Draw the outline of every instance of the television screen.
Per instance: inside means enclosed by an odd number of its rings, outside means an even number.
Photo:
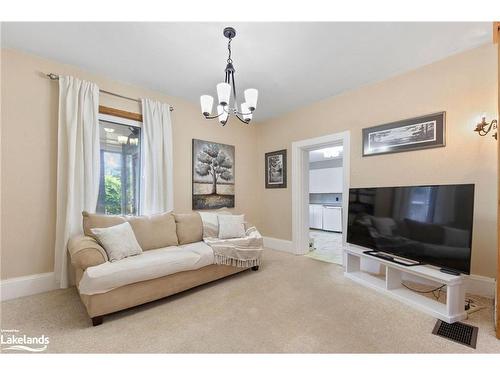
[[[347,242],[356,245],[447,269],[469,274],[471,253],[474,195],[474,184],[462,184],[460,185],[445,185],[371,188],[350,188],[349,196]]]

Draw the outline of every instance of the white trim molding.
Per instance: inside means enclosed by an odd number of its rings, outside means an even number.
[[[490,298],[495,298],[495,289],[496,283],[495,279],[479,275],[472,274],[465,276],[465,287],[466,293],[477,295]]]
[[[291,253],[292,254],[296,254],[294,250],[292,245],[293,245],[292,241],[286,240],[270,237],[265,237],[264,235],[263,239],[263,243],[265,248]]]
[[[296,254],[306,254],[309,250],[309,155],[309,151],[323,147],[327,147],[333,144],[342,144],[343,148],[342,169],[343,167],[343,192],[342,205],[344,208],[348,206],[348,202],[350,181],[350,131],[346,131],[314,138],[292,142],[292,237],[293,248]],[[343,228],[347,228],[347,214],[343,214]],[[346,231],[343,231],[343,243],[345,244]]]
[[[55,279],[54,272],[37,274],[1,280],[0,285],[0,297],[1,301],[4,301],[49,291],[58,289]]]

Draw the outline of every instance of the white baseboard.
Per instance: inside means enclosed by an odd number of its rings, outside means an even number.
[[[0,300],[3,301],[31,295],[45,292],[57,289],[54,273],[50,271],[50,273],[37,274],[1,280],[0,285]]]
[[[470,274],[472,275],[466,276],[465,287],[467,293],[474,294],[490,298],[494,298],[495,294],[495,283],[496,283],[495,279],[483,276]]]
[[[280,251],[296,254],[294,250],[293,251],[293,246],[292,241],[286,240],[270,237],[263,237],[264,247]]]

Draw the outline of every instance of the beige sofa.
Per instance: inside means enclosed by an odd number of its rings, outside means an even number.
[[[248,269],[213,264],[213,251],[202,241],[203,231],[202,219],[198,213],[184,214],[167,213],[150,216],[129,217],[91,214],[83,212],[84,235],[71,238],[68,244],[68,249],[75,272],[75,280],[82,301],[85,306],[94,326],[101,324],[105,315],[149,302],[243,271]],[[91,229],[108,227],[125,222],[129,222],[140,245],[143,250],[142,254],[123,259],[116,262],[109,262],[105,251],[93,236]]]

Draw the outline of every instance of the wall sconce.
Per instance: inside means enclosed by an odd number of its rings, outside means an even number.
[[[475,129],[474,131],[478,133],[480,136],[484,136],[488,134],[490,131],[495,130],[494,134],[492,134],[492,137],[496,140],[498,139],[497,130],[496,132],[497,126],[497,120],[492,120],[490,123],[486,122],[486,117],[483,113],[482,118],[482,120],[477,124]]]

